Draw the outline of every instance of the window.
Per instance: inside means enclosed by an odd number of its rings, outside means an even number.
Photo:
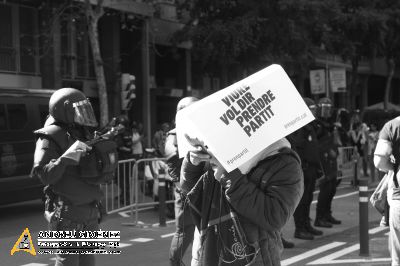
[[[45,125],[44,124],[49,114],[49,107],[46,103],[46,105],[40,104],[39,106],[39,110],[41,125]]]
[[[37,36],[37,13],[35,9],[27,7],[5,4],[0,4],[0,71],[4,71],[30,73],[37,73],[38,58],[37,55],[38,44],[35,36]]]
[[[9,129],[12,130],[20,130],[22,129],[26,126],[27,122],[27,113],[26,106],[23,104],[9,104],[7,105],[7,109],[9,124]]]
[[[86,20],[87,19],[71,14],[61,22],[61,35],[62,40],[61,44],[62,58],[62,73],[65,78],[74,78],[78,77],[83,78],[94,77],[93,64]]]
[[[27,112],[26,105],[24,104],[6,104],[8,105],[1,104],[0,107],[0,130],[20,130],[24,129],[27,124]]]
[[[15,71],[16,67],[15,56],[15,48],[13,42],[13,29],[11,21],[12,21],[12,10],[11,6],[4,5],[0,5],[0,37],[1,35],[0,42],[0,70]]]
[[[19,10],[19,25],[20,47],[20,68],[21,72],[35,73],[35,56],[36,52],[35,41],[35,16],[32,8],[20,7]]]
[[[0,106],[0,130],[6,130],[7,128],[7,119],[6,115],[5,106],[6,105],[2,104]]]

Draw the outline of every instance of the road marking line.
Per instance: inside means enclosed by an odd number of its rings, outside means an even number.
[[[370,229],[369,230],[369,234],[373,234],[378,233],[385,230],[387,230],[390,228],[386,227],[378,226],[378,227]]]
[[[174,231],[173,233],[172,233],[161,235],[161,238],[165,238],[173,236],[175,233]]]
[[[132,239],[128,241],[135,242],[139,242],[143,243],[151,241],[155,240],[154,239],[148,238],[134,238],[136,239]]]
[[[119,215],[125,218],[130,217],[130,214],[127,214],[131,211],[121,211],[123,212],[118,212]]]
[[[176,221],[174,220],[170,220],[166,221],[166,224],[174,223]],[[160,226],[159,223],[155,223],[151,225],[154,227],[159,227]]]
[[[50,264],[39,263],[33,262],[35,263],[30,263],[22,265],[20,266],[46,266]]]
[[[333,260],[337,258],[345,255],[354,251],[358,250],[360,247],[360,245],[359,244],[355,244],[355,245],[348,247],[333,253],[309,263],[307,265],[326,264],[331,264]]]
[[[340,264],[349,263],[370,262],[382,262],[391,261],[391,259],[389,258],[370,258],[350,259],[336,260],[336,258],[338,258],[355,251],[359,250],[360,246],[359,244],[355,244],[355,245],[348,247],[331,254],[324,257],[318,259],[307,264],[308,265],[329,264]]]
[[[355,192],[353,192],[337,196],[336,196],[332,199],[337,199],[351,196],[360,193],[357,191]],[[318,203],[316,202],[319,200],[316,200],[312,201],[312,204]]]
[[[319,264],[344,264],[348,265],[349,264],[362,263],[366,263],[385,262],[391,262],[391,258],[364,258],[360,259],[349,259],[337,260],[329,261],[321,263]]]
[[[128,217],[132,216],[130,214],[131,210],[126,210],[128,211],[123,211],[117,213],[120,215],[125,218]],[[144,207],[142,208],[138,208],[137,212],[138,211],[142,211],[152,209],[155,207]]]
[[[120,247],[118,248],[123,248],[133,245],[129,243],[119,243],[119,246],[116,248]]]
[[[387,232],[387,233],[384,234],[388,236],[389,236],[389,233],[391,232]]]
[[[347,243],[345,242],[332,242],[332,243],[322,246],[312,250],[306,252],[296,256],[289,258],[280,262],[282,266],[290,265],[297,262],[326,251],[337,247],[343,245]]]

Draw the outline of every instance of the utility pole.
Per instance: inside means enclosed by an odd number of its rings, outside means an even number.
[[[145,18],[143,22],[142,33],[142,69],[143,77],[142,75],[143,83],[142,82],[143,90],[143,119],[145,132],[147,133],[147,141],[146,145],[151,148],[151,137],[152,139],[151,130],[151,117],[150,98],[150,94],[149,77],[150,73],[149,54],[149,18]]]

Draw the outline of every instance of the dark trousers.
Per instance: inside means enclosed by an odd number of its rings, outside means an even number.
[[[195,226],[192,219],[189,205],[183,203],[179,190],[175,188],[175,213],[176,229],[175,233],[171,242],[169,260],[170,258],[170,266],[178,266],[182,265],[182,259],[187,248],[193,240]]]
[[[66,231],[98,231],[99,229],[98,219],[99,215],[99,211],[96,205],[92,204],[89,204],[77,206],[71,205],[63,205],[57,204],[55,212],[53,215],[49,224],[49,230]],[[94,254],[57,254],[56,259],[55,266],[95,266],[95,259]]]
[[[318,196],[318,200],[316,210],[316,218],[318,219],[323,218],[327,216],[332,214],[332,202],[335,195],[337,186],[340,184],[341,180],[337,180],[336,178],[333,178],[328,180],[324,180],[320,185],[320,191]]]
[[[132,175],[132,171],[133,163],[124,163],[118,165],[118,176],[116,176],[116,180],[120,190],[120,197],[119,199],[121,204],[125,205],[129,205],[130,203],[130,185]],[[133,156],[129,155],[120,155],[120,160],[124,160],[133,158]]]
[[[317,168],[311,165],[310,165],[305,169],[303,169],[304,179],[304,192],[302,197],[294,213],[294,220],[296,229],[303,229],[307,226],[309,222],[310,208],[313,198],[313,193],[315,189],[315,183],[318,175]]]

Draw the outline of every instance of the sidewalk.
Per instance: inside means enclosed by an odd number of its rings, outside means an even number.
[[[295,243],[295,249],[285,249],[283,253],[282,260],[287,259],[313,249],[335,242],[343,242],[343,248],[336,252],[336,250],[327,257],[326,256],[309,265],[327,265],[331,264],[350,265],[389,265],[387,259],[390,257],[387,242],[387,237],[388,228],[379,227],[381,216],[370,203],[368,203],[369,239],[369,256],[360,256],[359,245],[359,202],[358,189],[347,185],[339,187],[333,202],[333,216],[343,222],[339,225],[334,225],[333,228],[327,228],[315,227],[325,233],[321,236],[317,236],[314,240],[301,240],[294,237],[294,222],[292,218],[283,230],[283,235],[286,239]],[[314,221],[317,195],[314,195],[314,200],[311,209],[311,217]],[[377,181],[369,185],[370,195],[378,183]],[[306,265],[301,263],[291,265]]]
[[[369,248],[369,257],[361,257],[359,254],[359,211],[358,213],[359,203],[358,188],[354,188],[348,184],[344,184],[339,187],[335,198],[333,202],[333,215],[343,223],[332,228],[317,228],[325,233],[321,236],[317,236],[313,241],[302,240],[294,238],[294,224],[293,217],[283,229],[283,234],[285,238],[295,243],[295,248],[291,249],[285,249],[282,255],[282,265],[354,265],[388,265],[389,253],[387,247],[387,236],[388,228],[379,228],[379,223],[381,219],[380,215],[368,202],[369,222],[370,233]],[[174,219],[167,219],[167,227],[158,227],[159,219],[158,211],[153,209],[149,209],[144,211],[139,212],[139,217],[140,225],[132,226],[126,225],[134,222],[134,217],[123,217],[119,214],[113,214],[103,225],[103,230],[121,230],[121,240],[142,237],[150,237],[154,238],[154,234],[169,236],[175,230]],[[165,253],[163,256],[167,256],[170,238],[163,238],[167,240],[163,245],[163,249]],[[311,218],[315,219],[315,211],[316,201],[314,200],[311,209]],[[289,260],[301,256],[308,258],[292,263],[288,263]],[[334,247],[318,253],[317,250],[330,245],[337,245]],[[190,262],[190,248],[185,255],[185,263]],[[377,182],[369,186],[371,193]],[[315,252],[313,256],[306,256],[303,254],[311,254],[308,252]],[[158,242],[153,245],[162,245]],[[316,200],[317,193],[313,196]]]

